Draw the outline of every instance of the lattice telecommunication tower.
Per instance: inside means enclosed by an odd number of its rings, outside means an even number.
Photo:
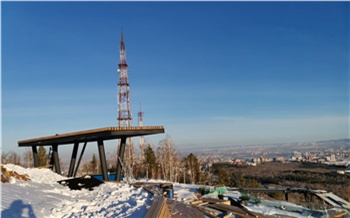
[[[118,71],[119,73],[119,80],[118,87],[119,85],[118,102],[118,116],[117,118],[119,127],[132,127],[132,116],[130,106],[130,90],[128,78],[128,65],[126,61],[126,51],[124,41],[124,36],[121,32],[120,51],[120,61],[118,65],[119,67]],[[124,167],[123,168],[124,173],[125,177],[132,178],[132,170],[134,163],[134,150],[133,141],[130,136],[126,145],[125,156],[123,162]]]
[[[117,117],[119,127],[128,127],[132,126],[132,117],[130,107],[130,94],[128,78],[128,65],[126,61],[126,53],[123,33],[121,33],[120,52],[120,61],[118,65],[119,67],[118,71],[119,73],[119,80],[118,87],[119,85],[118,104],[118,119]]]

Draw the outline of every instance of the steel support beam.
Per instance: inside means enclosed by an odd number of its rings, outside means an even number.
[[[78,169],[80,165],[81,160],[85,150],[87,143],[88,142],[85,142],[80,155],[76,168],[74,172],[73,177],[75,177],[77,173]]]
[[[53,151],[53,155],[55,170],[57,174],[61,174],[60,164],[59,161],[58,150],[58,146],[59,145],[56,144],[52,145]]]
[[[105,153],[104,147],[103,140],[98,140],[97,142],[98,146],[100,161],[101,168],[102,172],[103,179],[104,181],[108,181],[109,180],[107,170],[107,163]]]
[[[71,158],[70,164],[69,168],[68,177],[72,177],[74,170],[76,160],[79,144],[79,142],[76,142],[74,145]]]
[[[126,137],[122,137],[120,141],[119,151],[118,153],[117,162],[116,179],[114,180],[119,181],[121,181],[121,174],[122,162],[124,158],[124,154],[126,143],[126,139],[127,139]]]
[[[34,163],[34,167],[39,167],[38,154],[37,150],[37,146],[35,145],[32,146],[33,159]]]
[[[49,158],[50,156],[49,160],[49,164],[51,169],[53,170],[54,165],[55,165],[53,153],[53,147],[50,147],[49,154]]]
[[[285,200],[288,201],[289,200],[288,197],[288,192],[286,191],[284,192],[285,196]]]

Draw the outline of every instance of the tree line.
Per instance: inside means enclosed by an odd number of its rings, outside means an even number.
[[[236,187],[258,187],[259,185],[256,179],[252,176],[248,177],[244,174],[238,173],[233,173],[222,167],[214,166],[211,168],[206,164],[201,163],[197,156],[191,153],[183,157],[176,148],[175,144],[170,136],[168,135],[160,141],[158,147],[152,146],[149,143],[144,146],[144,151],[140,153],[143,155],[132,165],[132,174],[134,178],[139,179],[145,178],[148,179],[161,179],[173,182],[192,184],[197,184],[220,185]],[[14,152],[2,153],[2,163],[5,164],[10,163],[23,166],[24,167],[33,167],[33,158],[31,149],[27,149],[21,159],[21,156]],[[92,159],[81,164],[80,171],[82,175],[87,174],[97,174],[101,173],[100,162],[94,153]],[[43,146],[39,146],[38,155],[39,166],[49,166],[49,154]],[[112,173],[116,172],[116,165],[115,161],[107,161],[108,172]],[[128,175],[125,170],[123,170],[124,175]]]
[[[230,178],[226,180],[232,182],[231,178],[235,178],[235,175],[244,175],[246,181],[253,180],[258,181],[258,184],[265,187],[284,187],[291,188],[295,187],[304,188],[308,188],[316,190],[325,190],[331,192],[348,201],[350,200],[350,179],[349,175],[339,174],[335,172],[340,168],[317,163],[299,162],[288,163],[269,162],[263,163],[256,166],[234,166],[230,164],[215,164],[212,168],[221,168],[223,172],[221,178]],[[292,201],[294,196],[299,203],[301,199],[304,199],[304,195],[299,198],[296,194],[291,194],[288,199]],[[279,198],[284,199],[283,194]],[[231,185],[235,186],[235,184],[229,184]]]
[[[172,139],[168,134],[164,139],[159,142],[159,146],[154,149],[150,144],[146,144],[143,152],[143,157],[134,163],[132,171],[134,178],[161,179],[173,182],[189,183],[193,184],[202,182],[206,182],[207,177],[203,172],[200,162],[196,156],[192,153],[184,157],[178,152]],[[33,167],[33,157],[31,149],[26,149],[25,153],[21,156],[15,152],[11,151],[7,153],[2,152],[1,164],[6,164],[10,163],[29,168],[29,167]],[[100,162],[94,153],[92,159],[82,164],[80,171],[84,174],[92,174],[101,173]],[[39,167],[48,166],[49,162],[49,154],[43,146],[39,146],[38,153],[38,157]],[[116,171],[116,163],[107,163],[108,167],[108,171],[112,173]]]
[[[206,180],[206,177],[202,170],[200,162],[196,156],[192,153],[184,157],[176,150],[175,145],[171,137],[168,135],[164,139],[159,142],[159,146],[155,149],[149,144],[146,145],[143,153],[144,157],[137,163],[135,164],[135,168],[134,177],[137,178],[158,179],[162,179],[173,182],[189,183],[193,184],[202,182]]]
[[[1,158],[1,163],[4,164],[13,164],[29,168],[29,167],[33,167],[33,157],[32,152],[30,149],[26,149],[25,153],[23,153],[22,157],[21,155],[13,151],[5,152],[2,151]],[[42,145],[41,147],[40,145],[38,152],[40,154],[42,154],[42,149],[45,149]],[[40,158],[41,162],[40,161],[42,167],[43,165],[43,158]],[[45,150],[45,154],[46,154],[46,150]]]
[[[32,150],[28,147],[23,154],[21,155],[13,151],[6,152],[2,152],[1,157],[1,163],[4,164],[13,164],[29,168],[34,166]],[[38,161],[39,167],[47,166],[49,163],[49,155],[44,147],[45,146],[39,146],[38,153]]]

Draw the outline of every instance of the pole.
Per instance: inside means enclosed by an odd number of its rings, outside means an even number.
[[[60,164],[59,161],[58,150],[58,146],[59,145],[55,144],[53,146],[52,144],[53,150],[53,156],[54,160],[55,170],[57,174],[61,174]]]
[[[77,155],[79,144],[79,142],[76,142],[74,145],[72,153],[72,155],[70,163],[69,171],[68,173],[68,177],[71,177],[73,175],[75,163]]]
[[[122,162],[124,158],[124,154],[126,143],[126,137],[122,137],[120,142],[120,146],[118,154],[117,163],[116,177],[116,181],[121,181],[121,170]]]
[[[75,177],[77,173],[81,160],[87,144],[87,142],[85,142],[79,158],[76,168],[74,172],[73,177]]]
[[[105,153],[103,140],[98,140],[98,147],[100,159],[101,168],[102,172],[103,180],[105,181],[109,181],[107,170],[107,165]]]
[[[34,167],[38,167],[39,165],[38,157],[37,146],[35,145],[32,146],[33,159],[34,163]]]

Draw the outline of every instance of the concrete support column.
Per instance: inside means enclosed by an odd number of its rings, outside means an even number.
[[[117,162],[116,179],[116,181],[121,181],[121,175],[122,163],[124,158],[124,154],[126,143],[126,137],[122,137],[124,138],[121,138],[120,143],[118,155]]]
[[[100,160],[101,168],[102,172],[103,180],[107,181],[109,180],[107,170],[107,164],[106,160],[104,147],[103,140],[99,140],[97,141],[98,147]]]

